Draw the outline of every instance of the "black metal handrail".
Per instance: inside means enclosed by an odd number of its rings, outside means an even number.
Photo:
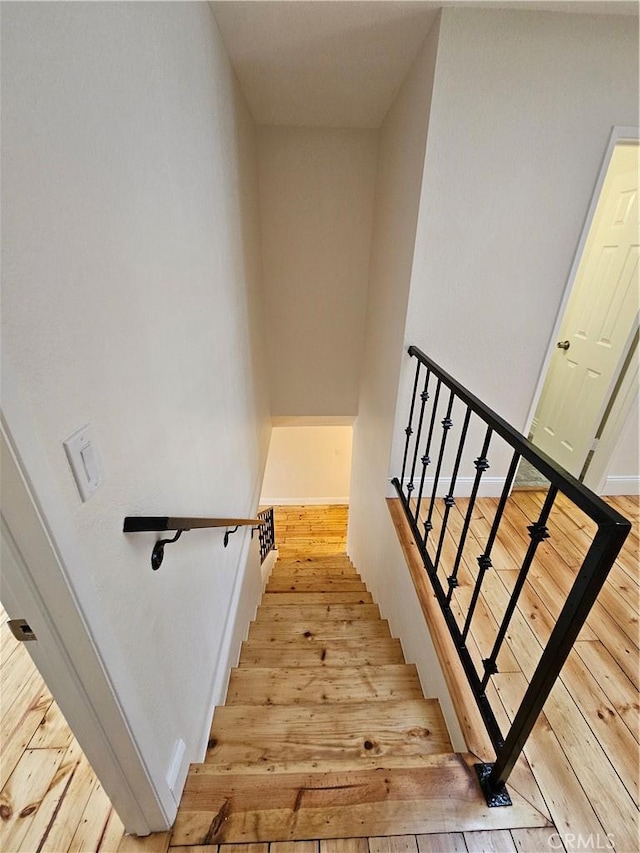
[[[229,537],[242,526],[263,525],[261,519],[233,518],[179,517],[161,516],[163,517],[129,516],[124,518],[123,529],[124,533],[144,532],[177,531],[173,538],[158,540],[154,545],[151,557],[151,566],[154,571],[158,569],[163,562],[165,546],[177,541],[183,533],[192,529],[215,528],[226,528],[223,540],[224,547],[228,547]]]
[[[631,523],[540,450],[414,345],[407,352],[417,361],[400,476],[392,479],[472,692],[496,753],[496,762],[476,765],[479,780],[489,805],[510,805],[506,782],[631,527]],[[497,661],[539,543],[550,537],[547,522],[558,493],[562,494],[597,524],[597,529],[507,734],[503,735],[487,694],[487,687],[498,668]],[[521,458],[533,465],[550,483],[539,517],[527,528],[530,541],[489,656],[482,661],[484,672],[479,674],[466,642],[486,574],[492,567],[491,556]],[[478,571],[468,608],[460,625],[451,606],[471,525],[474,505],[486,470],[490,468],[489,453],[496,436],[513,451],[504,479],[498,504],[482,553],[476,555]],[[456,490],[471,423],[476,426],[479,419],[484,428],[479,454],[475,461],[468,505],[458,539],[456,554],[444,586],[438,573],[443,569],[443,548],[451,510],[456,502]],[[455,405],[465,407],[453,463],[446,443],[454,425],[453,410]],[[434,518],[438,490],[446,485],[439,535],[429,551],[429,535],[435,529]],[[426,498],[427,471],[434,460],[436,469]],[[435,423],[442,414],[441,432]]]
[[[275,538],[274,515],[273,507],[270,507],[257,513],[258,518],[261,522],[260,526],[257,528],[258,532],[261,564],[263,563],[270,552],[275,549]]]

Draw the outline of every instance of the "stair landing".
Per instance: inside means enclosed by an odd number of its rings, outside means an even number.
[[[225,706],[215,712],[205,763],[191,767],[173,830],[171,846],[396,835],[550,825],[547,813],[512,790],[512,808],[487,809],[471,765],[477,760],[472,754],[454,754],[438,701],[424,698],[415,667],[405,663],[399,641],[393,638],[358,573],[345,555],[330,554],[324,557],[288,557],[277,562],[231,678]]]

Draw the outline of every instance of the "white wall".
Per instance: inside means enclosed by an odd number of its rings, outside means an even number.
[[[376,166],[377,134],[376,130],[264,127],[259,129],[261,216],[263,239],[263,267],[272,411],[275,416],[350,416],[357,414],[359,373],[363,339]]]
[[[404,342],[417,344],[516,427],[523,430],[612,126],[638,124],[638,39],[636,18],[449,8],[443,11],[415,256]],[[405,390],[413,376],[407,357],[402,371]]]
[[[366,336],[359,413],[354,430],[349,552],[406,647],[420,651],[415,636],[417,618],[409,619],[400,597],[406,567],[381,560],[382,546],[367,539],[369,529],[386,530],[384,500],[392,448],[391,474],[399,474],[408,406],[403,401],[413,381],[415,363],[404,353],[409,343],[418,345],[515,426],[524,427],[594,185],[613,125],[637,125],[637,33],[634,21],[619,17],[570,15],[445,8],[438,31],[434,29],[382,127]],[[489,473],[498,477],[508,456],[503,450]],[[397,423],[393,425],[399,374],[401,386]],[[468,463],[461,474],[471,476]]]
[[[352,432],[351,426],[291,426],[293,427],[273,427],[265,472],[261,500],[263,505],[348,504],[351,467]]]
[[[251,612],[260,589],[259,566],[248,558],[249,533],[237,533],[224,551],[218,531],[192,531],[167,550],[163,567],[155,574],[148,565],[154,534],[122,535],[124,515],[250,515],[257,505],[270,431],[263,378],[259,284],[260,255],[255,131],[207,4],[50,4],[8,4],[2,8],[3,164],[3,363],[11,367],[11,391],[22,399],[50,472],[48,485],[83,557],[67,564],[74,591],[159,794],[168,799],[165,777],[177,737],[187,741],[186,761],[201,759],[213,703],[220,702],[239,639],[233,615]],[[61,442],[84,423],[91,421],[106,473],[105,483],[85,505],[79,500]],[[5,410],[26,469],[34,450]],[[27,469],[36,493],[43,478]]]
[[[402,354],[402,343],[413,256],[421,178],[429,120],[430,100],[437,54],[438,22],[430,32],[381,129],[367,319],[359,413],[354,426],[348,552],[390,624],[393,634],[401,639],[407,661],[416,663],[426,695],[439,697],[456,747],[464,747],[450,699],[385,501],[395,405]]]

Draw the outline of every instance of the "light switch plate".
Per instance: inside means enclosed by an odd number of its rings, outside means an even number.
[[[91,425],[87,424],[63,442],[64,448],[72,470],[82,500],[86,502],[102,483],[104,479],[104,473],[100,457],[95,444]]]

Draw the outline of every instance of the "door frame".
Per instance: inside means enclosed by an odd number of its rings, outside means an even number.
[[[16,376],[5,357],[3,365],[3,392],[0,422],[0,448],[2,460],[1,563],[2,599],[10,618],[25,618],[38,638],[25,645],[128,832],[139,836],[171,828],[177,807],[169,789],[154,783],[154,770],[143,755],[145,745],[133,734],[144,730],[144,718],[131,700],[124,710],[95,638],[109,631],[101,613],[100,603],[82,568],[86,563],[66,514],[33,421],[22,400]],[[126,675],[126,667],[119,667],[118,676]]]
[[[558,336],[575,282],[604,182],[616,144],[627,142],[640,142],[640,128],[634,127],[614,126],[605,151],[577,246],[554,324],[550,335],[546,353],[539,375],[537,384],[525,423],[525,435],[529,434],[534,424],[535,416],[550,367],[551,360],[555,353]],[[634,341],[635,328],[629,339],[619,363],[617,372],[611,385],[607,402],[603,411],[603,415],[614,393],[616,395],[603,432],[603,437],[591,459],[585,477],[585,483],[595,491],[600,491],[606,482],[607,468],[634,400],[634,394],[630,392],[624,376],[621,383],[621,375],[629,356],[629,348]],[[590,476],[593,465],[598,472],[597,477]],[[627,393],[622,393],[623,385]],[[633,369],[626,372],[633,373]],[[597,427],[601,426],[601,420]]]

